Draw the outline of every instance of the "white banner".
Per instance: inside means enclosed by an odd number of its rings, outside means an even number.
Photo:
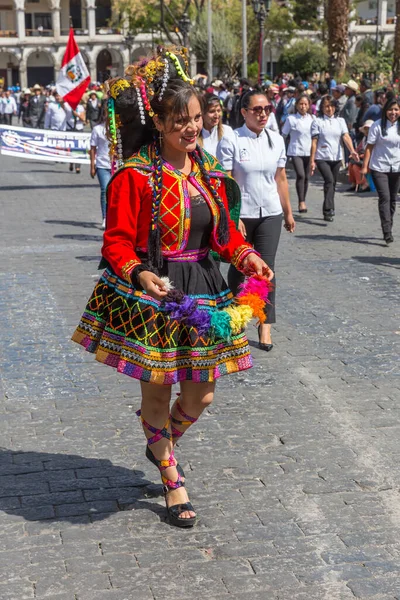
[[[66,163],[71,163],[90,164],[89,149],[90,151],[90,133],[56,131],[50,130],[35,129],[20,127],[10,127],[6,125],[0,125],[0,148],[1,154],[5,155],[32,159]]]

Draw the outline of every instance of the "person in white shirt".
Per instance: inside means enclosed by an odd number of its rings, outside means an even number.
[[[284,140],[279,133],[265,128],[273,106],[264,94],[256,90],[251,90],[243,96],[241,110],[246,124],[234,131],[235,139],[226,138],[222,140],[218,150],[220,162],[225,169],[230,172],[239,185],[241,192],[241,208],[239,230],[260,254],[264,261],[268,256],[268,264],[273,270],[282,226],[282,211],[284,217],[285,229],[290,232],[294,232],[295,226],[290,203],[289,191],[285,168],[286,156]],[[274,287],[270,294],[266,310],[267,322],[259,326],[259,348],[266,351],[272,350],[271,325],[276,322],[275,309],[275,295],[276,283],[273,278]],[[244,276],[232,266],[228,275],[229,288],[235,294]]]
[[[298,198],[298,209],[300,213],[307,213],[306,201],[309,179],[309,169],[312,139],[311,136],[311,126],[314,119],[310,112],[310,100],[308,94],[303,94],[297,98],[295,105],[296,114],[288,116],[282,129],[282,134],[285,138],[289,136],[289,144],[287,150],[288,157],[291,157],[293,166],[296,174],[296,190]]]
[[[111,165],[109,153],[109,142],[106,135],[105,122],[104,121],[94,126],[91,134],[90,145],[90,169],[91,177],[93,178],[97,175],[100,186],[100,200],[102,216],[102,228],[105,229],[106,215],[106,189],[111,176]]]
[[[11,96],[11,91],[7,90],[5,93],[3,98],[1,98],[1,106],[2,122],[7,125],[12,126],[12,120],[13,116],[17,114],[17,105],[15,100],[13,96]]]
[[[229,137],[232,139],[234,135],[232,128],[227,125],[222,123],[222,107],[219,98],[214,94],[207,93],[202,99],[203,127],[199,139],[199,144],[210,154],[217,157],[217,150],[221,140],[225,137]]]
[[[270,114],[269,114],[267,123],[265,127],[267,129],[272,131],[279,132],[279,128],[274,112],[271,110]]]
[[[342,141],[346,146],[354,160],[359,160],[358,154],[356,153],[344,119],[336,116],[337,106],[336,100],[330,95],[324,95],[321,101],[318,117],[312,123],[311,130],[312,142],[310,164],[310,173],[313,175],[317,166],[324,180],[324,195],[323,212],[324,220],[330,222],[334,220],[335,212],[334,195],[335,197],[336,184],[343,156]]]
[[[67,115],[66,131],[83,131],[86,119],[85,109],[82,103],[78,104],[75,110],[67,103],[64,104],[66,109]],[[79,164],[75,164],[75,170],[78,175],[81,171]],[[74,167],[74,163],[70,163],[69,168],[70,171],[73,171]]]
[[[48,105],[45,116],[44,128],[53,130],[58,131],[65,131],[67,126],[67,110],[66,106],[70,106],[64,102],[63,98],[60,94],[56,92],[54,96],[54,102],[50,102]]]
[[[390,98],[385,104],[382,110],[382,118],[371,125],[368,135],[366,149],[361,173],[366,175],[369,169],[379,197],[378,207],[384,239],[388,245],[394,241],[392,233],[393,221],[400,185],[400,102],[395,98]]]

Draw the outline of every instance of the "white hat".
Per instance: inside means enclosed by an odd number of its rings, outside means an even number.
[[[23,91],[23,95],[30,94],[31,94],[31,89],[29,88],[27,88]]]
[[[223,82],[222,81],[217,79],[218,80],[216,80],[212,83],[213,87],[219,87],[223,85]]]
[[[346,87],[350,89],[356,93],[359,91],[359,87],[356,81],[351,79],[345,84],[344,83],[345,87]]]
[[[35,84],[32,89],[35,90],[40,90],[42,89],[40,85],[39,84]]]
[[[360,131],[366,135],[367,133],[366,129],[367,130],[373,125],[374,121],[371,119],[370,119],[366,121],[363,126],[359,128]]]

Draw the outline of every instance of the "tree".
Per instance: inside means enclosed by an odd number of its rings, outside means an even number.
[[[394,81],[399,81],[400,77],[400,0],[396,0],[396,15],[395,38],[394,50],[393,63],[393,77]]]
[[[215,65],[219,67],[220,71],[224,71],[230,76],[236,75],[241,59],[241,42],[239,37],[227,21],[222,14],[218,20],[218,26],[214,27],[212,40],[213,44],[213,60]],[[208,52],[207,19],[208,18],[204,10],[200,15],[198,24],[194,32],[191,37],[191,46],[198,59],[206,61]]]
[[[346,67],[348,51],[348,32],[350,9],[350,0],[330,0],[327,4],[328,45],[329,57],[329,70],[340,79],[343,77]]]
[[[293,7],[293,18],[297,26],[302,29],[310,29],[315,30],[319,29],[320,24],[318,17],[318,11],[320,0],[295,0],[292,5]]]
[[[289,43],[293,37],[296,27],[296,25],[293,19],[290,9],[286,5],[281,5],[275,0],[273,0],[265,24],[265,37],[269,40],[271,44],[281,49]]]
[[[323,71],[327,68],[328,62],[328,52],[326,47],[320,44],[307,39],[305,40],[299,40],[284,49],[279,60],[279,70],[286,72],[300,72],[305,77],[310,74]]]
[[[349,73],[353,76],[357,76],[375,71],[376,65],[376,59],[367,52],[363,51],[359,51],[350,56],[347,65]]]

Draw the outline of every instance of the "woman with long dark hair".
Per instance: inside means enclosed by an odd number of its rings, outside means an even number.
[[[155,57],[132,66],[127,71],[127,79],[111,80],[108,113],[108,128],[112,146],[120,167],[109,183],[107,194],[107,214],[102,253],[106,268],[91,297],[72,339],[97,355],[95,359],[141,381],[142,403],[139,413],[147,440],[146,457],[160,470],[170,524],[180,527],[194,526],[196,514],[185,490],[185,475],[174,455],[175,444],[213,400],[216,379],[223,375],[248,369],[252,364],[244,327],[255,311],[254,295],[264,298],[272,272],[230,220],[228,207],[238,194],[237,186],[212,156],[202,150],[196,143],[203,124],[200,98],[187,74],[187,52],[159,48]],[[211,248],[240,269],[256,276],[248,280],[248,293],[234,299],[210,253]],[[171,385],[179,382],[181,393],[171,407]]]
[[[343,157],[342,141],[346,146],[350,153],[350,157],[359,160],[358,154],[355,151],[345,120],[337,115],[337,101],[330,95],[325,95],[321,100],[318,116],[313,122],[311,129],[312,142],[310,164],[310,172],[313,176],[316,166],[324,180],[324,193],[323,212],[324,220],[329,222],[334,220],[335,212],[335,207],[334,200],[336,188],[336,183]]]
[[[295,106],[295,115],[289,115],[283,126],[282,134],[285,138],[289,136],[289,144],[287,150],[287,155],[292,159],[292,163],[296,174],[296,190],[298,198],[298,209],[300,213],[307,213],[306,201],[306,197],[308,189],[309,167],[312,141],[311,136],[311,126],[314,119],[310,113],[310,100],[308,94],[302,94],[296,99]]]
[[[288,184],[285,171],[286,159],[284,140],[278,132],[265,129],[272,106],[265,94],[253,89],[242,98],[242,114],[246,124],[234,131],[235,140],[222,140],[220,147],[221,164],[230,172],[239,185],[242,199],[239,228],[260,255],[273,270],[282,227],[282,212],[286,231],[293,232],[295,228],[290,202]],[[266,351],[272,350],[271,325],[276,322],[275,305],[275,296],[276,282],[274,278],[274,287],[269,296],[269,302],[266,307],[266,324],[259,324],[259,348]],[[235,293],[243,279],[243,274],[233,265],[229,269],[228,282],[231,289]]]
[[[392,233],[393,221],[400,184],[400,102],[395,98],[390,98],[385,104],[382,110],[382,118],[371,125],[367,140],[367,147],[365,152],[362,173],[367,174],[369,168],[379,199],[378,205],[381,224],[384,239],[388,245],[394,241]]]
[[[232,128],[222,122],[222,108],[220,100],[215,94],[206,93],[202,98],[203,127],[199,137],[199,144],[208,152],[214,156],[218,156],[218,148],[219,144],[224,137],[232,138],[234,134]]]

